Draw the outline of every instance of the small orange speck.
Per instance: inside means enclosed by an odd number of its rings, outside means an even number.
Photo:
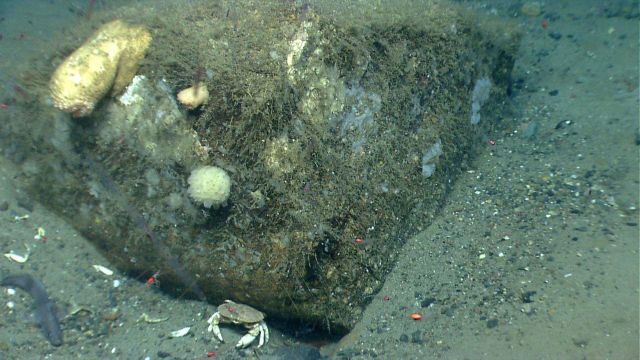
[[[409,316],[413,319],[413,320],[418,321],[422,319],[422,315],[418,313],[414,313]]]
[[[355,241],[355,243],[359,245],[364,244],[365,241],[361,238],[356,238]]]

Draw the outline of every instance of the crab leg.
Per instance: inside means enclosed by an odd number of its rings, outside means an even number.
[[[262,331],[260,331],[259,341],[258,348],[262,347],[264,345],[264,341],[265,333]]]
[[[259,328],[261,329],[260,334],[260,336],[258,348],[260,347],[269,341],[269,330],[265,322],[261,321],[259,324]]]

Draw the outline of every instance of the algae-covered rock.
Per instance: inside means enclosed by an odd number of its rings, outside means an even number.
[[[187,7],[155,8],[155,14],[140,18],[140,9],[119,10],[120,17],[133,17],[153,31],[154,40],[140,73],[148,79],[140,92],[140,110],[126,109],[119,99],[96,110],[87,122],[73,123],[75,154],[64,154],[41,171],[63,171],[74,176],[54,178],[45,186],[33,176],[25,179],[31,193],[70,222],[102,249],[116,267],[135,273],[161,272],[163,288],[178,295],[187,290],[216,304],[227,298],[251,305],[273,317],[302,319],[339,332],[351,328],[366,304],[380,288],[405,239],[429,224],[455,178],[472,156],[480,133],[495,124],[491,114],[504,99],[520,36],[511,25],[484,19],[445,3],[417,1],[393,2],[325,2],[315,5],[279,1],[193,2]],[[188,197],[190,171],[203,165],[224,169],[232,185],[227,199],[221,206],[208,208]],[[180,110],[172,99],[179,90],[201,82],[209,89],[209,102],[190,112]],[[481,99],[472,95],[479,81],[490,83]],[[57,149],[43,142],[39,147],[43,153]],[[72,157],[91,159],[80,165]]]
[[[144,159],[149,167],[165,166],[174,163],[179,163],[185,166],[191,166],[194,162],[207,159],[207,151],[203,150],[197,134],[191,127],[184,112],[179,109],[172,91],[166,82],[162,80],[153,81],[144,76],[136,76],[123,94],[105,106],[105,114],[100,116],[95,129],[96,134],[95,145],[103,152],[113,152],[115,148],[126,148],[126,151]]]

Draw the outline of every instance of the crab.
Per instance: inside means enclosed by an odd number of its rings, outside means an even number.
[[[206,321],[209,322],[208,331],[213,333],[221,342],[224,342],[219,328],[219,324],[224,323],[242,324],[249,330],[238,342],[235,346],[237,348],[244,348],[250,345],[259,334],[259,340],[258,349],[269,341],[269,330],[264,320],[265,314],[248,305],[236,303],[230,300],[226,300],[223,304],[219,305],[216,312]]]

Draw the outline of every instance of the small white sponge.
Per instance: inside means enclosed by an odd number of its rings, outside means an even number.
[[[203,166],[192,171],[188,180],[189,186],[188,192],[193,199],[204,204],[205,209],[212,206],[215,208],[219,206],[227,200],[230,194],[231,180],[227,173],[221,168],[213,166]]]

